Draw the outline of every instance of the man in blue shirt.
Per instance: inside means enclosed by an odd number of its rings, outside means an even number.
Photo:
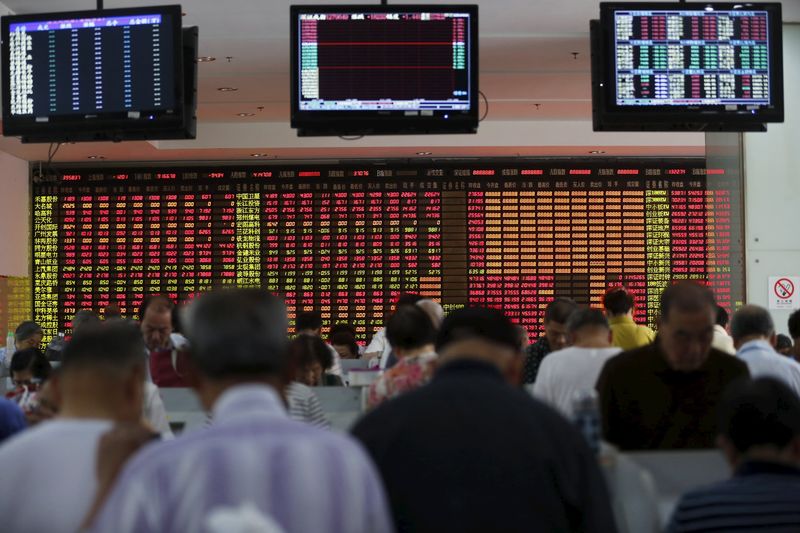
[[[728,389],[719,408],[719,445],[734,470],[734,475],[731,479],[692,491],[682,497],[675,510],[668,531],[674,533],[693,531],[748,531],[771,532],[800,531],[800,400],[782,381],[769,377],[737,382]]]
[[[20,407],[13,402],[5,398],[0,398],[0,442],[20,431],[26,427],[26,421],[23,413]]]

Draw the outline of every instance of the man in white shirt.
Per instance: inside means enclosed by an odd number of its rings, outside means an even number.
[[[113,324],[92,326],[75,336],[65,348],[59,378],[54,383],[56,397],[60,397],[60,411],[58,416],[16,436],[0,446],[0,463],[4,472],[0,477],[0,529],[17,533],[59,532],[72,533],[78,530],[96,492],[96,453],[99,437],[117,422],[137,423],[141,420],[145,369],[144,344],[140,332],[134,325],[118,322]]]
[[[573,414],[573,402],[579,393],[594,391],[599,374],[607,360],[620,353],[621,349],[611,345],[612,333],[607,319],[602,311],[593,309],[579,309],[571,314],[566,324],[569,347],[552,353],[542,361],[533,390],[534,395],[557,409],[569,419]]]
[[[260,289],[232,289],[205,293],[194,300],[186,310],[183,324],[192,349],[189,355],[190,381],[205,409],[214,412],[211,427],[172,440],[146,446],[121,468],[143,436],[127,428],[117,428],[103,439],[98,458],[100,489],[86,522],[96,532],[208,532],[211,517],[226,509],[250,505],[259,515],[268,516],[286,531],[323,531],[331,533],[387,533],[392,530],[385,494],[376,470],[363,449],[348,436],[290,420],[280,394],[288,362],[287,313],[282,301]]]
[[[731,355],[735,355],[736,351],[732,337],[727,332],[726,327],[729,321],[729,316],[727,311],[721,306],[717,304],[716,319],[713,336],[712,347]]]
[[[783,381],[800,397],[800,364],[775,352],[774,347],[776,340],[776,335],[772,318],[766,309],[753,305],[747,305],[738,310],[734,315],[731,322],[731,331],[735,346],[737,350],[736,356],[747,364],[752,378],[773,377]]]

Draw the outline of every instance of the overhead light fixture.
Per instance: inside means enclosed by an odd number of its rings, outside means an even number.
[[[592,150],[587,153],[591,154],[605,154],[606,152],[602,150]]]
[[[705,9],[705,11],[714,11],[714,8],[711,6],[706,6]]]
[[[251,157],[267,157],[270,155],[266,153],[253,153],[252,152]]]
[[[87,159],[94,160],[101,160],[105,159],[105,157],[101,155],[91,155],[87,156]]]
[[[239,90],[238,88],[232,87],[220,87],[216,89],[221,92],[234,92]]]
[[[419,151],[421,152],[416,152],[416,155],[421,156],[427,156],[432,155],[432,152],[426,151]]]
[[[246,113],[242,112],[244,113],[237,113],[237,116],[242,117],[250,117],[255,116],[255,113]]]
[[[210,56],[201,56],[197,58],[198,63],[207,62],[212,62],[216,60],[216,57]]]

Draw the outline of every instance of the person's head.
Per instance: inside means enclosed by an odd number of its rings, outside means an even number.
[[[726,328],[728,324],[729,320],[729,314],[725,308],[717,304],[716,307],[716,325],[723,327],[721,328]]]
[[[171,344],[170,336],[173,332],[173,312],[175,305],[173,301],[166,297],[161,295],[155,295],[146,297],[140,306],[139,317],[142,333],[146,345],[149,350],[160,350],[170,348]]]
[[[792,356],[793,344],[792,339],[786,335],[782,334],[778,334],[776,338],[775,350],[779,353],[786,356]]]
[[[297,334],[303,334],[320,335],[323,323],[322,315],[320,311],[313,310],[311,311],[301,312],[297,314],[295,325],[295,330]]]
[[[747,342],[754,340],[765,340],[774,345],[775,339],[774,323],[768,311],[761,307],[754,305],[746,305],[734,313],[731,323],[731,334],[734,344],[737,349]]]
[[[30,348],[39,348],[43,338],[43,330],[36,322],[30,321],[24,321],[17,327],[14,334],[15,344],[17,350],[22,350]]]
[[[790,336],[795,340],[800,339],[800,310],[798,310],[793,312],[790,316],[788,320],[788,328]]]
[[[437,334],[435,348],[443,365],[459,360],[469,359],[486,362],[497,367],[510,384],[520,385],[522,375],[523,357],[519,347],[518,333],[514,325],[500,310],[474,307],[467,307],[451,312],[444,320]]]
[[[610,317],[622,316],[632,314],[634,306],[634,298],[629,292],[622,288],[616,288],[607,292],[603,299],[603,306]]]
[[[666,288],[661,296],[658,341],[668,364],[674,371],[689,372],[699,369],[707,361],[713,338],[716,313],[716,303],[712,291],[707,287],[691,281],[681,281]]]
[[[395,310],[396,310],[403,306],[408,305],[415,305],[424,298],[418,294],[412,293],[401,293],[398,297],[395,303]]]
[[[325,371],[331,368],[333,363],[333,357],[327,345],[319,336],[302,334],[297,336],[290,342],[288,350],[290,363],[287,369],[288,381],[294,380],[309,386],[319,386],[323,385],[322,377]]]
[[[552,351],[560,350],[566,347],[568,342],[567,337],[566,323],[570,316],[577,308],[575,301],[569,298],[556,298],[545,308],[544,321],[545,336]]]
[[[800,399],[788,386],[778,379],[767,377],[752,380],[746,379],[738,380],[728,387],[720,402],[718,410],[718,443],[733,467],[746,460],[759,460],[794,464],[800,466]]]
[[[83,326],[90,326],[99,323],[100,320],[98,315],[93,311],[89,309],[80,309],[74,316],[72,320],[72,331],[74,336]]]
[[[338,323],[331,326],[329,335],[332,336],[339,332],[343,332],[348,333],[353,337],[357,337],[357,331],[355,327],[348,323]]]
[[[13,354],[10,365],[10,373],[12,381],[16,387],[26,387],[34,389],[47,380],[51,372],[52,368],[49,362],[41,351],[36,348],[28,348],[18,351]]]
[[[566,326],[569,343],[576,346],[586,348],[607,348],[611,346],[611,330],[607,319],[603,312],[597,309],[585,308],[576,310],[572,314],[567,321]]]
[[[423,351],[432,351],[437,329],[434,325],[429,315],[419,305],[400,307],[389,319],[386,325],[386,338],[395,354],[399,359]]]
[[[84,326],[76,333],[64,349],[63,356],[56,385],[57,395],[62,415],[66,417],[87,417],[111,419],[120,422],[136,422],[141,419],[146,375],[145,345],[141,331],[135,324],[123,321],[112,321]]]
[[[270,384],[278,388],[282,386],[287,364],[288,328],[287,310],[281,299],[261,289],[226,289],[205,293],[193,300],[182,313],[182,325],[190,345],[188,379],[191,385],[196,388],[205,407],[209,410],[220,394],[233,385],[250,382],[260,382]]]
[[[342,359],[355,359],[359,357],[359,349],[354,336],[347,332],[339,331],[330,336],[330,342],[332,346]]]
[[[105,320],[109,320],[122,318],[121,311],[117,304],[111,303],[106,306],[103,310],[103,315]]]
[[[429,317],[434,327],[438,329],[443,321],[445,314],[441,305],[437,302],[431,299],[423,298],[416,303],[416,306],[420,307]]]

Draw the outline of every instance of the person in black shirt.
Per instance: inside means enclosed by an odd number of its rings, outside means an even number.
[[[461,533],[578,531],[613,533],[616,529],[605,483],[594,457],[580,433],[561,416],[520,389],[522,358],[518,345],[518,334],[511,322],[498,310],[467,308],[452,312],[443,322],[435,345],[441,364],[431,383],[385,403],[359,421],[352,433],[361,440],[379,468],[386,487],[397,531],[432,532],[457,531]]]
[[[545,329],[545,335],[526,348],[526,354],[523,372],[523,384],[531,384],[535,382],[542,360],[550,353],[567,347],[567,334],[566,323],[570,316],[577,308],[577,304],[570,298],[556,298],[546,307],[543,324]]]
[[[667,288],[662,294],[658,334],[653,344],[617,355],[606,362],[597,381],[604,437],[622,450],[714,448],[717,432],[715,413],[720,397],[727,386],[738,378],[748,376],[747,365],[736,358],[712,348],[716,309],[713,293],[708,288],[692,282],[681,282]]]

